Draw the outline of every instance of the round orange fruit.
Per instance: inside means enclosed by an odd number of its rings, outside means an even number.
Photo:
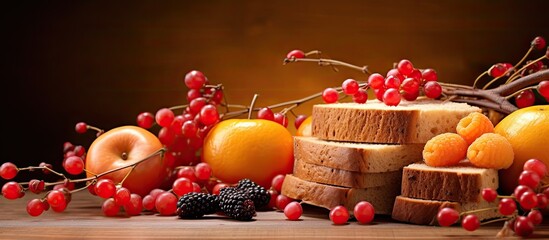
[[[248,178],[264,187],[269,188],[272,178],[279,174],[284,174],[291,173],[293,169],[293,138],[287,129],[275,122],[266,120],[256,119],[231,119],[220,122],[214,126],[205,138],[202,155],[202,161],[208,163],[212,169],[212,174],[220,180],[226,183],[235,183],[244,178]]]
[[[301,124],[297,130],[296,132],[296,136],[312,136],[312,127],[311,129],[312,123],[312,116],[308,116]]]
[[[546,149],[549,142],[549,105],[536,105],[530,107],[519,109],[509,115],[496,125],[494,132],[500,134],[508,139],[512,146],[514,154],[514,159],[512,164],[508,169],[500,170],[500,185],[502,190],[506,193],[512,193],[514,189],[518,184],[518,178],[523,169],[524,163],[531,158],[535,158],[541,160],[549,167],[549,151]],[[542,180],[543,183],[549,183],[549,177],[545,176]]]

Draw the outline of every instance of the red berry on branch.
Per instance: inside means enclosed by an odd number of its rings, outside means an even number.
[[[515,101],[518,108],[523,108],[528,107],[533,105],[535,101],[535,96],[533,92],[529,89],[522,91],[519,95],[515,97]]]
[[[272,180],[271,184],[271,188],[277,191],[277,192],[281,192],[282,186],[285,179],[285,175],[281,174],[277,174]]]
[[[300,127],[303,122],[308,117],[305,115],[301,114],[297,116],[294,121],[294,126],[297,130]]]
[[[82,134],[86,132],[88,128],[88,125],[87,124],[83,122],[80,122],[75,125],[75,131],[78,133]]]
[[[268,189],[267,192],[269,193],[270,197],[269,204],[268,202],[267,208],[270,209],[274,209],[276,208],[276,204],[278,195],[279,195],[277,191],[272,189]]]
[[[366,90],[364,89],[359,89],[358,92],[353,95],[353,101],[356,103],[358,103],[362,104],[367,102],[368,98],[368,94]]]
[[[549,200],[545,194],[541,193],[537,193],[536,195],[538,200],[538,207],[539,209],[543,209],[547,207],[549,203]]]
[[[186,74],[186,75],[184,79],[185,84],[188,88],[193,89],[199,89],[203,87],[206,84],[207,80],[205,76],[202,72],[195,70],[193,70]]]
[[[432,81],[438,81],[438,77],[437,72],[433,69],[429,69],[431,68],[423,70],[422,74],[422,78],[427,82]]]
[[[369,86],[374,89],[379,89],[383,87],[384,85],[385,79],[381,74],[377,73],[374,73],[369,76],[368,81]]]
[[[398,69],[394,68],[396,69],[392,69],[388,71],[386,75],[387,77],[392,76],[397,78],[401,81],[403,81],[405,78],[403,74],[398,71]]]
[[[10,199],[11,200],[19,198],[23,196],[22,192],[23,188],[22,187],[19,183],[11,181],[4,184],[2,188],[2,194],[6,199]]]
[[[263,107],[265,108],[262,108],[258,111],[257,116],[258,119],[262,119],[267,120],[274,121],[274,114],[272,110],[268,107]]]
[[[524,216],[519,216],[515,219],[514,226],[515,224],[514,230],[517,235],[522,237],[526,237],[531,235],[533,233],[534,229],[534,225],[531,221],[531,220]]]
[[[153,125],[155,120],[153,114],[149,112],[141,112],[137,117],[137,125],[140,127],[147,129],[151,128]]]
[[[338,98],[339,98],[339,94],[338,94],[337,90],[336,90],[332,88],[327,88],[323,91],[322,96],[322,97],[325,103],[329,103],[328,104],[337,102]]]
[[[401,99],[401,96],[398,90],[393,88],[390,88],[385,91],[383,95],[383,102],[388,106],[396,106],[400,103]]]
[[[352,79],[348,79],[342,82],[342,89],[345,94],[349,95],[353,95],[358,92],[359,86],[358,82],[356,80]]]
[[[67,152],[75,150],[74,149],[74,145],[70,142],[65,142],[63,145],[63,153],[67,153]]]
[[[106,217],[107,216],[110,217],[115,216],[119,213],[120,207],[120,206],[116,204],[114,199],[113,198],[109,198],[104,201],[102,205],[102,211]]]
[[[380,87],[382,88],[374,89],[374,93],[376,97],[376,99],[382,102],[383,102],[383,96],[386,90],[384,87]]]
[[[78,175],[82,173],[84,169],[84,162],[81,157],[77,156],[72,156],[68,158],[65,161],[64,167],[66,171],[70,174],[74,175]]]
[[[547,81],[542,81],[538,84],[537,89],[537,90],[544,98],[549,99],[549,81],[545,80]]]
[[[507,71],[507,67],[503,64],[501,63],[496,63],[498,64],[494,64],[488,71],[488,75],[495,78],[503,76],[506,72]]]
[[[131,192],[127,188],[123,187],[119,187],[116,191],[115,195],[114,196],[114,202],[117,204],[115,205],[122,206],[127,204],[130,202]]]
[[[519,186],[515,187],[513,195],[514,195],[517,200],[526,192],[533,192],[533,191],[530,187],[523,185],[517,185]]]
[[[131,216],[135,216],[140,214],[143,208],[142,203],[142,199],[140,195],[133,193],[132,193],[130,198],[130,202],[122,207],[125,209],[127,215]]]
[[[207,105],[203,106],[200,112],[200,121],[206,126],[215,124],[219,119],[219,114],[217,109],[214,105],[209,104]]]
[[[504,215],[510,215],[514,213],[516,209],[516,205],[515,201],[511,198],[504,198],[502,199],[501,199],[498,205],[499,212]]]
[[[212,174],[212,170],[210,165],[207,163],[201,162],[203,163],[198,163],[195,167],[195,174],[197,179],[200,180],[205,181],[209,180]]]
[[[536,189],[539,184],[541,179],[539,175],[536,172],[528,170],[523,170],[525,171],[522,171],[519,177],[519,181],[518,181],[520,185],[524,185],[529,187],[532,189]]]
[[[408,75],[407,76],[408,78],[412,78],[419,82],[421,82],[423,78],[422,73],[419,69],[415,69]]]
[[[33,179],[29,181],[29,183],[28,187],[30,191],[36,194],[38,194],[42,192],[45,188],[45,182],[42,180]]]
[[[26,210],[29,215],[35,217],[41,215],[45,210],[45,206],[40,199],[31,199],[27,204]]]
[[[97,196],[101,197],[106,199],[114,196],[116,189],[114,182],[110,179],[100,179],[95,185],[94,189]]]
[[[531,47],[537,49],[537,50],[541,50],[545,48],[546,44],[546,42],[544,38],[540,36],[537,36],[531,43]]]
[[[49,168],[50,169],[54,168],[51,166],[53,165],[43,162],[42,161],[39,165],[39,167],[42,167],[43,168],[42,170],[44,174],[48,174],[51,173],[50,170],[44,168],[45,167]]]
[[[158,133],[158,138],[163,145],[167,146],[171,146],[174,142],[175,138],[175,134],[171,129],[167,127],[164,127],[160,129]]]
[[[159,110],[158,110],[155,116],[156,123],[162,127],[169,127],[174,119],[175,116],[174,115],[173,111],[167,108],[163,108]]]
[[[0,176],[4,179],[9,180],[14,178],[17,174],[19,170],[18,169],[15,164],[14,164],[10,162],[5,162],[7,163],[3,163],[0,167]]]
[[[542,213],[538,210],[532,210],[528,213],[527,217],[534,225],[538,225],[542,223],[543,219]]]
[[[60,207],[67,204],[67,202],[65,198],[65,194],[60,190],[53,190],[49,192],[46,198],[48,203],[52,208],[55,207]]]
[[[385,88],[389,89],[393,88],[394,89],[399,89],[399,88],[401,84],[401,80],[397,77],[393,75],[389,75],[385,80],[384,84]]]
[[[371,222],[374,218],[375,214],[375,210],[373,206],[373,205],[366,201],[361,201],[355,205],[353,212],[356,219],[359,223],[363,224],[367,224]]]
[[[158,211],[160,215],[168,216],[170,215],[174,215],[177,209],[177,196],[170,192],[165,192],[161,194],[156,198],[155,207],[157,211]]]
[[[142,204],[144,209],[150,211],[156,211],[155,206],[155,198],[154,198],[150,195],[146,195],[142,200]]]
[[[490,188],[484,188],[482,191],[482,195],[483,199],[487,201],[488,202],[493,202],[497,197],[497,193],[494,189]]]
[[[438,212],[437,216],[437,220],[440,226],[450,226],[457,222],[459,219],[460,215],[458,211],[454,209],[446,207],[447,208],[443,208]]]
[[[397,64],[397,68],[400,73],[404,75],[408,75],[411,74],[414,69],[413,65],[410,60],[404,59],[398,62],[400,63]]]
[[[418,98],[419,94],[419,89],[418,91],[411,93],[410,93],[403,91],[401,95],[402,95],[403,98],[407,101],[414,101]]]
[[[438,98],[442,93],[442,88],[438,82],[433,81],[429,81],[425,83],[424,88],[424,92],[427,97],[434,99]]]
[[[197,124],[193,121],[192,120],[188,120],[184,122],[181,128],[182,134],[184,137],[189,138],[196,137],[198,132],[198,128]]]
[[[290,59],[295,58],[303,58],[305,57],[305,53],[303,51],[299,50],[294,50],[290,51],[287,55],[286,58]]]
[[[172,191],[178,196],[182,196],[193,191],[193,186],[192,184],[193,182],[187,178],[179,178],[175,180],[172,185]]]
[[[189,103],[189,109],[191,114],[196,114],[200,113],[201,109],[208,103],[207,99],[203,97],[199,97],[194,99]]]
[[[420,86],[419,81],[418,81],[413,78],[406,78],[402,83],[401,88],[404,92],[412,94],[418,92]]]
[[[477,230],[480,226],[480,222],[477,216],[473,214],[472,214],[465,216],[462,220],[462,226],[465,230],[469,231],[473,231]]]
[[[274,121],[285,127],[289,126],[288,125],[288,121],[289,122],[287,117],[284,115],[280,113],[275,113],[274,116]]]
[[[519,203],[522,209],[529,210],[533,208],[538,206],[538,200],[535,192],[524,192],[526,193],[522,194],[519,200]]]
[[[202,94],[199,89],[189,89],[189,91],[187,93],[187,102],[189,103],[193,100],[199,97],[202,97]]]

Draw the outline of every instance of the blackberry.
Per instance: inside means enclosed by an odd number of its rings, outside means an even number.
[[[270,195],[267,191],[266,189],[254,182],[249,179],[243,179],[238,182],[236,188],[239,189],[246,191],[249,194],[251,199],[254,203],[256,208],[259,209],[267,206],[270,200]]]
[[[202,193],[191,192],[184,195],[178,200],[177,205],[177,213],[180,218],[199,218],[203,216],[203,215],[212,214],[219,211],[219,198],[217,195]]]
[[[230,217],[235,219],[244,221],[249,220],[255,215],[255,207],[254,202],[250,199],[250,195],[246,192],[240,189],[235,188],[231,187],[227,187],[220,190],[219,198],[221,211]]]

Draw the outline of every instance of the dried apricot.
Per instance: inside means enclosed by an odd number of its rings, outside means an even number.
[[[445,133],[436,136],[429,140],[426,144],[423,151],[423,158],[426,164],[430,166],[438,167],[443,166],[450,166],[455,165],[465,158],[467,150],[467,144],[465,140],[459,135],[454,133]]]
[[[484,133],[494,133],[494,126],[488,117],[481,113],[477,112],[473,112],[468,115],[460,120],[456,128],[456,131],[469,145]]]
[[[472,164],[478,167],[486,168],[499,169],[505,169],[510,167],[513,162],[514,154],[512,146],[508,140],[504,137],[498,134],[492,133],[486,133],[481,136],[474,141],[469,147],[467,151],[467,157]]]

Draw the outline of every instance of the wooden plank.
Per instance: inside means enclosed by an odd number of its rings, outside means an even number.
[[[152,214],[144,214],[140,216],[128,217],[121,215],[117,217],[104,217],[100,209],[101,199],[86,193],[76,193],[65,213],[56,213],[49,211],[38,217],[28,216],[25,210],[25,205],[27,201],[36,196],[28,195],[23,199],[12,201],[0,199],[0,239],[106,239],[150,239],[255,239],[259,238],[276,239],[294,238],[299,239],[324,239],[328,238],[347,239],[362,239],[366,238],[389,239],[429,239],[452,238],[493,238],[501,227],[501,223],[484,226],[474,232],[467,232],[458,226],[452,227],[439,227],[414,225],[394,222],[388,216],[376,216],[374,224],[360,225],[355,220],[346,225],[338,226],[332,225],[325,210],[305,205],[305,212],[300,221],[286,221],[284,214],[278,211],[259,211],[254,221],[242,222],[229,219],[223,216],[215,215],[208,216],[202,219],[190,220],[179,219],[174,216],[159,216]],[[546,220],[535,232],[537,238],[549,238],[549,224]]]

